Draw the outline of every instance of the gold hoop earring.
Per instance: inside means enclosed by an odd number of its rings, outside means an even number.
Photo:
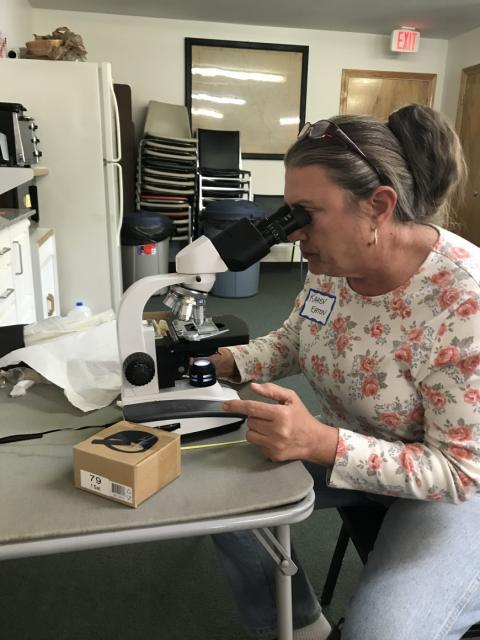
[[[373,233],[374,233],[373,237],[373,241],[367,243],[367,246],[376,246],[378,242],[378,230],[376,226],[373,230],[372,228]]]

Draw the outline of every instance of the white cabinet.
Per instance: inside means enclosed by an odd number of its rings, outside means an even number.
[[[16,310],[15,291],[13,278],[12,259],[12,248],[9,230],[8,228],[0,233],[0,326],[16,323]]]
[[[26,324],[34,322],[36,319],[34,289],[30,245],[29,228],[30,222],[27,218],[10,226],[10,230],[12,249],[12,261],[14,282],[16,298],[17,316],[17,322]]]
[[[0,303],[0,326],[14,325],[17,324],[17,315],[15,303],[15,299],[16,298],[12,297],[8,304]]]
[[[31,229],[30,240],[35,296],[35,303],[37,320],[53,316],[60,315],[60,306],[57,263],[55,237],[53,229],[43,228]]]
[[[28,324],[36,320],[32,267],[30,250],[29,227],[30,223],[28,219],[24,219],[12,224],[0,232],[0,326],[11,324]]]

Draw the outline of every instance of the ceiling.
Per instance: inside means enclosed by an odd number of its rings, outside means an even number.
[[[118,14],[137,16],[283,27],[316,29],[378,34],[388,35],[394,28],[402,26],[418,27],[424,37],[448,39],[480,26],[480,0],[29,0],[33,8]],[[249,40],[247,32],[244,39]]]

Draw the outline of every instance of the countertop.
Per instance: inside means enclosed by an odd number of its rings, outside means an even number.
[[[29,218],[36,213],[35,209],[22,209],[4,208],[0,208],[0,232],[12,225],[24,219]]]

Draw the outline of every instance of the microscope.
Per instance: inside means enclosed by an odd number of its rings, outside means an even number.
[[[245,418],[243,414],[223,411],[223,402],[239,398],[235,390],[216,381],[214,364],[207,358],[216,353],[220,347],[244,344],[249,341],[248,328],[242,320],[230,315],[207,317],[206,310],[207,295],[215,281],[215,274],[229,270],[235,272],[244,270],[268,254],[272,245],[288,241],[287,236],[310,222],[310,216],[303,208],[284,205],[271,216],[256,222],[243,217],[210,239],[203,235],[181,250],[176,256],[176,272],[146,277],[132,284],[123,295],[119,308],[117,325],[122,374],[121,403],[125,420],[172,431],[181,435],[204,435],[234,430],[242,424]],[[150,297],[168,287],[164,304],[173,311],[172,318],[166,321],[166,331],[158,332],[153,324],[142,319],[144,308]]]

